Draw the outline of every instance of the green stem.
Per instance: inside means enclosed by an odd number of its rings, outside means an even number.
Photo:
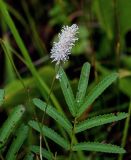
[[[129,126],[131,113],[131,99],[130,97],[130,102],[128,112],[128,116],[125,122],[125,125],[123,133],[122,142],[121,146],[124,147],[125,147],[128,133]],[[123,154],[120,154],[118,158],[118,160],[123,160]]]
[[[71,139],[70,150],[69,159],[71,160],[72,159],[72,155],[73,151],[72,148],[74,144],[75,130],[75,128],[77,121],[76,117],[73,122],[73,126],[72,130]]]
[[[45,119],[46,112],[48,105],[49,104],[50,96],[54,86],[55,80],[56,79],[56,76],[54,76],[51,87],[47,100],[45,109],[44,114],[43,114],[41,122],[42,122],[42,125]],[[40,132],[40,159],[42,160],[42,133]],[[48,144],[47,141],[45,141],[46,139],[45,137],[43,137],[45,142],[46,142],[46,145],[49,146],[47,145]],[[49,147],[48,147],[49,148]]]

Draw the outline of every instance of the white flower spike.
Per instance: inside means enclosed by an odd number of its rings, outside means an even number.
[[[50,58],[53,59],[52,62],[56,62],[57,65],[61,63],[59,62],[64,62],[68,60],[69,58],[70,53],[71,55],[71,50],[76,40],[78,40],[78,38],[76,36],[77,32],[78,34],[78,29],[79,29],[77,25],[75,24],[73,24],[73,25],[69,27],[70,26],[64,26],[62,29],[61,33],[59,33],[58,38],[59,36],[59,40],[58,42],[54,42],[53,48],[51,50],[51,54]]]

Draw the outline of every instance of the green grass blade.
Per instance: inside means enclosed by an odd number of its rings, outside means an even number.
[[[46,47],[45,46],[41,38],[40,37],[38,32],[37,29],[35,22],[33,18],[30,13],[28,6],[28,4],[24,1],[22,1],[22,5],[27,18],[29,23],[29,29],[27,30],[31,31],[28,33],[32,33],[32,42],[34,46],[35,46],[38,51],[38,55],[39,53],[41,57],[42,56],[46,53],[47,53]],[[28,28],[27,26],[26,28]]]
[[[53,154],[51,156],[50,151],[49,153],[46,149],[42,149],[42,156],[47,159],[50,160],[52,160]],[[36,146],[34,145],[32,146],[31,147],[31,151],[38,155],[40,154],[40,146]]]
[[[92,128],[98,126],[109,123],[121,120],[127,117],[129,115],[126,113],[119,113],[115,114],[111,113],[112,114],[107,114],[98,116],[91,118],[79,123],[80,124],[77,124],[75,128],[75,132],[78,133],[84,131],[84,130]]]
[[[85,97],[86,91],[88,85],[90,70],[90,65],[88,62],[83,65],[81,73],[80,78],[78,85],[78,89],[76,90],[78,90],[76,96],[76,102],[78,107],[81,105]]]
[[[107,76],[100,82],[95,86],[87,96],[85,99],[85,101],[81,107],[80,108],[77,114],[77,117],[79,117],[92,103],[103,93],[105,89],[109,86],[117,79],[118,75],[117,73],[113,73]]]
[[[8,12],[6,4],[2,1],[4,0],[0,0],[0,10],[4,19],[9,27],[20,50],[28,65],[27,66],[31,72],[35,79],[36,83],[37,84],[40,91],[42,95],[46,100],[50,91],[48,87],[44,81],[42,80],[33,64],[28,52],[28,51],[23,41],[18,32],[17,28],[16,28],[14,23],[11,17]],[[54,105],[58,110],[62,112],[62,110],[59,104],[59,103],[54,95],[55,94],[51,94],[50,98],[54,104]]]
[[[4,38],[4,44],[1,44],[5,54],[5,77],[4,75],[5,79],[5,84],[7,84],[15,80],[16,79],[16,75],[14,69],[12,65],[11,60],[13,61],[13,57],[12,53],[10,49],[10,44],[9,37],[5,35]],[[3,46],[4,45],[6,46]]]
[[[2,14],[5,19],[6,22],[10,28],[13,35],[22,53],[27,61],[28,61],[29,65],[31,65],[31,68],[33,64],[32,63],[27,50],[18,32],[13,21],[12,20],[9,14],[5,3],[1,0],[0,1],[0,10]]]
[[[27,26],[27,24],[23,16],[20,15],[22,14],[18,13],[20,12],[15,9],[13,8],[15,7],[13,7],[7,3],[6,4],[6,5],[9,11],[21,24],[21,26],[22,24],[25,29]]]
[[[73,146],[73,151],[81,151],[79,150],[92,151],[100,152],[111,153],[117,153],[115,154],[119,153],[118,154],[122,153],[121,154],[126,152],[124,149],[118,146],[110,144],[107,144],[95,142],[82,142],[84,143],[79,143]]]
[[[72,126],[68,119],[62,114],[58,112],[55,108],[49,105],[48,106],[47,108],[47,104],[39,99],[35,98],[34,100],[33,98],[33,102],[35,105],[36,106],[40,109],[45,112],[45,108],[46,110],[46,114],[47,114],[51,117],[58,123],[69,133],[71,133],[72,129]]]
[[[2,148],[6,143],[6,142],[14,129],[15,129],[16,126],[22,117],[25,111],[25,110],[24,106],[21,105],[15,108],[14,109],[8,118],[3,125],[0,131],[1,131],[0,134],[0,148]]]
[[[4,101],[5,91],[2,89],[0,89],[0,107],[2,105]]]
[[[124,127],[123,131],[123,135],[122,140],[121,147],[125,147],[125,146],[128,141],[127,142],[127,138],[129,131],[130,124],[131,112],[131,99],[130,102],[128,112],[128,117],[126,118]],[[118,158],[118,160],[123,160],[123,156],[121,153]]]
[[[40,124],[40,126],[39,125],[38,122],[34,121],[29,121],[29,125],[33,128],[39,132],[41,131],[40,128],[41,125],[42,129],[43,133],[43,135],[47,137],[53,141],[57,144],[61,146],[63,148],[67,150],[69,149],[70,145],[68,142],[69,141],[67,141],[57,133],[53,130],[44,125]]]
[[[28,133],[29,127],[24,125],[21,125],[16,134],[16,136],[13,141],[10,147],[6,156],[6,159],[11,160],[15,160],[17,156],[17,154],[19,150],[24,142],[28,135]]]
[[[72,89],[71,88],[70,84],[65,72],[64,71],[62,67],[61,66],[58,72],[60,73],[57,73],[61,76],[60,77],[59,79],[62,90],[67,104],[72,115],[75,116],[76,114],[76,109],[75,100]]]

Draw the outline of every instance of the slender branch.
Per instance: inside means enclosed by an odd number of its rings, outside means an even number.
[[[70,150],[69,159],[71,160],[72,158],[72,152],[73,152],[72,148],[74,144],[75,134],[75,129],[77,121],[77,118],[75,118],[73,122],[72,134],[71,137]]]

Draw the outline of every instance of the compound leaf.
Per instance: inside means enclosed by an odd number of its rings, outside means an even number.
[[[129,115],[126,113],[120,113],[114,114],[113,113],[109,114],[101,115],[91,118],[79,123],[80,124],[77,124],[75,128],[75,132],[78,133],[87,129],[88,129],[98,126],[109,123],[121,120],[127,117]]]
[[[81,142],[83,143],[79,143],[73,146],[73,151],[83,151],[81,150],[90,151],[102,152],[109,153],[116,153],[121,154],[126,152],[124,149],[118,146],[110,144],[106,144],[97,142]]]
[[[51,153],[45,149],[42,149],[42,156],[47,159],[50,160],[52,160],[53,154],[54,153],[49,154]],[[31,151],[35,153],[36,154],[40,154],[40,146],[36,146],[34,145],[30,147]]]
[[[106,88],[110,85],[117,79],[118,75],[117,73],[113,73],[107,76],[100,82],[95,86],[87,96],[85,99],[85,100],[83,104],[78,111],[77,116],[78,117],[93,103],[99,96],[100,95],[103,93]]]
[[[81,105],[85,97],[86,91],[88,85],[90,70],[90,65],[87,61],[83,66],[81,72],[80,79],[78,84],[78,88],[77,91],[78,89],[76,96],[76,102],[78,107]]]
[[[42,134],[50,139],[65,149],[67,149],[68,151],[70,144],[67,142],[69,141],[67,141],[56,132],[53,130],[44,125],[42,125],[42,124],[35,121],[29,121],[29,124],[31,127],[39,132],[43,131],[42,132]]]
[[[6,156],[6,159],[11,160],[17,159],[16,158],[17,154],[19,150],[26,138],[27,138],[28,134],[29,127],[24,125],[21,125],[16,134],[16,136],[13,141],[10,147]]]
[[[14,129],[15,129],[16,126],[22,117],[25,111],[25,109],[23,105],[21,105],[15,108],[14,109],[8,118],[3,125],[0,131],[1,131],[0,134],[0,148],[2,148],[6,143],[6,142]]]
[[[34,97],[33,102],[39,109],[40,109],[45,112],[51,117],[58,123],[69,133],[71,133],[72,129],[72,125],[71,124],[68,120],[64,115],[61,114],[63,113],[60,113],[53,107],[49,105],[48,105],[44,102],[39,99],[35,98]]]
[[[62,67],[60,67],[57,74],[59,75],[59,79],[62,90],[67,104],[72,115],[75,116],[76,114],[75,100],[72,89],[71,87],[68,79],[65,72],[64,71]]]

